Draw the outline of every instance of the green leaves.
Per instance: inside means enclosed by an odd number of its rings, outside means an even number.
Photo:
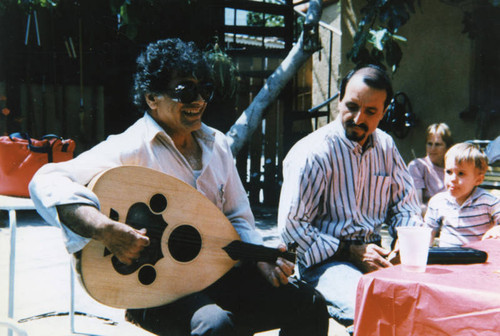
[[[348,52],[347,57],[356,64],[369,63],[388,66],[394,73],[396,71],[402,58],[402,51],[399,42],[406,42],[406,38],[402,36],[396,35],[398,29],[408,21],[411,14],[415,13],[415,2],[420,6],[420,0],[367,0],[367,4],[361,9],[362,18],[359,20],[358,29],[355,35],[352,49]]]
[[[235,98],[238,87],[238,71],[230,57],[225,52],[221,50],[217,43],[213,47],[205,52],[205,57],[212,69],[212,79],[215,85],[216,93],[215,99],[219,99],[223,101],[227,101]]]
[[[385,58],[386,62],[390,67],[391,71],[394,73],[397,69],[402,58],[402,51],[399,45],[392,38],[392,40],[386,43],[385,46]]]
[[[284,20],[284,16],[278,15],[259,13],[261,12],[247,12],[247,23],[249,26],[272,27],[284,27],[285,25]]]
[[[368,41],[375,46],[378,50],[383,51],[385,42],[388,38],[389,32],[388,34],[388,29],[384,28],[383,29],[377,30],[370,29],[370,36],[368,40]]]

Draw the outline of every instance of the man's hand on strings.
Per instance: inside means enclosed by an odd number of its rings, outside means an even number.
[[[274,287],[278,287],[281,285],[286,285],[288,282],[288,277],[292,275],[294,271],[295,264],[283,258],[278,257],[275,263],[262,262],[258,262],[257,266],[263,275]],[[281,252],[285,252],[287,250],[285,245],[281,244],[278,248]]]
[[[99,239],[110,251],[113,255],[117,257],[120,262],[129,265],[139,258],[141,251],[150,243],[149,239],[146,235],[146,229],[137,230],[125,224],[114,222],[109,224],[101,231]]]
[[[92,206],[83,204],[68,204],[57,206],[57,208],[60,220],[73,231],[81,236],[94,239],[101,242],[117,257],[120,262],[129,265],[140,256],[140,253],[150,242],[145,229],[137,230],[125,224],[112,220],[103,214],[96,208]]]

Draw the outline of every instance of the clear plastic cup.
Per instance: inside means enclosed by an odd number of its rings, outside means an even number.
[[[427,263],[429,248],[431,241],[431,235],[432,229],[427,227],[415,226],[409,227],[397,227],[401,264],[404,271],[413,272],[425,272]]]

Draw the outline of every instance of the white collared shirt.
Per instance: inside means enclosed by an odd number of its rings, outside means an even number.
[[[243,241],[262,245],[262,238],[255,229],[254,218],[244,189],[236,169],[231,151],[224,134],[203,124],[194,134],[202,150],[202,169],[198,178],[185,158],[177,149],[171,139],[147,112],[123,133],[110,136],[104,141],[70,161],[47,164],[36,173],[30,185],[30,194],[41,216],[48,222],[63,229],[66,246],[69,252],[73,253],[81,249],[88,243],[89,239],[76,234],[59,221],[56,206],[66,204],[87,204],[99,208],[99,202],[96,195],[85,187],[97,174],[107,169],[124,165],[142,166],[154,169],[175,177],[189,184],[203,194],[221,210],[233,225]]]
[[[306,267],[316,264],[334,255],[341,241],[375,242],[381,240],[380,231],[383,223],[389,224],[389,232],[394,236],[396,226],[404,226],[421,224],[422,218],[411,176],[391,137],[384,132],[377,129],[368,140],[366,151],[356,142],[347,139],[339,116],[336,120],[314,132],[298,142],[286,156],[283,166],[284,181],[281,192],[278,219],[279,230],[285,242],[298,242],[299,261]]]

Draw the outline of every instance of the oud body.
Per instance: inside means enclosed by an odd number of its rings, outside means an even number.
[[[229,221],[217,207],[190,185],[168,175],[148,168],[131,166],[122,166],[105,171],[89,184],[89,188],[95,192],[99,199],[102,212],[113,219],[127,224],[137,229],[146,228],[150,243],[141,254],[137,262],[129,266],[122,264],[100,242],[92,240],[82,251],[81,262],[81,271],[83,284],[88,293],[96,300],[106,305],[119,308],[142,308],[158,306],[172,302],[188,294],[202,290],[212,284],[234,266],[237,261],[230,257],[224,249],[230,242],[239,240],[239,236]]]

